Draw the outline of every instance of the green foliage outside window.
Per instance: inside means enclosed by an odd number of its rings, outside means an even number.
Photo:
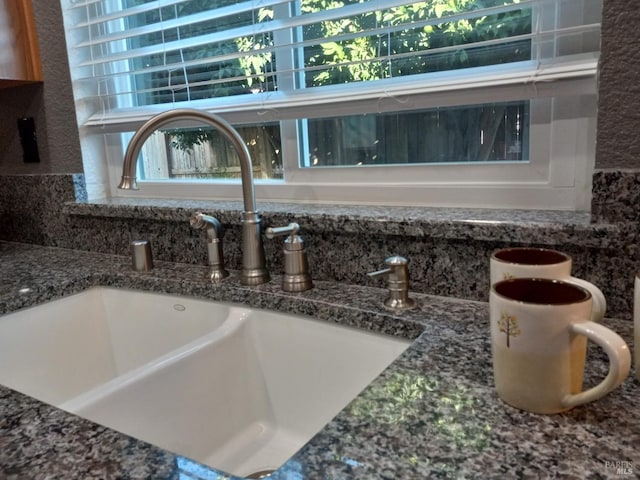
[[[304,53],[307,65],[316,67],[320,65],[328,67],[307,80],[307,86],[312,86],[371,80],[517,61],[530,59],[530,44],[528,40],[510,42],[505,48],[485,47],[453,50],[442,54],[428,55],[429,50],[446,47],[462,46],[476,42],[527,34],[531,32],[531,14],[529,10],[517,10],[507,13],[413,28],[405,28],[392,33],[358,38],[350,40],[323,43]],[[318,39],[381,28],[405,25],[493,6],[519,3],[519,0],[435,0],[391,8],[354,17],[310,26],[304,36]],[[334,8],[351,3],[362,3],[357,1],[302,0],[302,12],[309,13]],[[396,60],[371,60],[385,55],[389,58],[402,57]]]
[[[531,34],[532,10],[524,8],[498,14],[449,20],[433,25],[424,25],[424,21],[495,6],[518,4],[521,0],[430,0],[300,27],[305,41],[318,39],[301,52],[290,52],[297,59],[302,58],[304,74],[303,86],[308,88],[347,83],[372,81],[411,75],[527,60],[531,58],[531,40],[519,36]],[[213,43],[193,48],[183,48],[137,59],[138,66],[172,66],[155,72],[136,75],[139,104],[156,104],[230,96],[277,90],[277,55],[273,52],[274,40],[271,32],[217,44]],[[489,131],[489,141],[483,146],[464,147],[459,151],[430,152],[434,160],[418,158],[414,161],[436,161],[443,156],[455,156],[454,160],[470,157],[480,160],[492,159],[492,138],[515,125],[515,110],[520,118],[522,105],[511,111],[503,107],[471,114],[450,114],[446,125],[439,120],[440,128],[455,129],[464,137],[476,137],[477,128]],[[274,18],[274,10],[262,8],[252,12],[233,13],[221,19],[208,20],[131,39],[132,49],[269,21]],[[192,0],[176,5],[154,10],[130,18],[131,27],[183,17],[235,4],[235,0]],[[186,151],[215,137],[208,130],[197,129],[188,131],[171,131],[173,148]],[[303,15],[365,2],[361,0],[301,0],[296,4]],[[327,129],[336,129],[327,125],[314,126],[309,138],[327,138]],[[515,37],[497,45],[474,47],[473,43]],[[378,131],[389,130],[389,120],[381,120],[375,125]],[[339,164],[344,156],[353,156],[352,152],[339,154],[334,149],[332,158]],[[424,131],[434,128],[432,120],[422,120]],[[391,156],[379,153],[377,162],[387,163]],[[196,66],[184,66],[183,62],[199,59],[202,63]],[[129,6],[147,3],[143,0],[127,0]],[[501,118],[510,118],[509,125],[495,122]],[[340,40],[330,38],[350,34],[354,37]],[[256,52],[252,55],[238,56],[239,52]],[[355,34],[360,32],[372,32],[363,36]],[[445,49],[439,53],[432,53],[434,49]],[[231,58],[219,60],[224,54]],[[327,141],[317,141],[322,146]]]
[[[529,34],[531,30],[531,12],[527,8],[494,15],[446,22],[441,24],[412,27],[412,23],[498,5],[518,4],[520,0],[432,0],[368,13],[349,18],[303,26],[304,39],[319,39],[316,45],[304,48],[304,66],[318,69],[306,75],[306,87],[364,81],[524,60],[531,58],[530,41],[515,39],[500,47],[493,46],[451,50],[431,56],[429,50],[447,47],[463,46],[476,42]],[[146,103],[159,103],[192,99],[218,97],[255,92],[257,83],[265,90],[275,90],[276,57],[269,49],[274,46],[272,34],[238,38],[234,41],[166,52],[136,60],[145,65],[176,65],[163,72],[143,75],[137,80],[145,82],[152,98],[139,99]],[[255,12],[245,12],[134,38],[131,47],[139,47],[178,40],[272,20],[274,13],[272,9],[262,8]],[[129,18],[130,26],[166,21],[235,4],[234,0],[192,0],[177,5],[154,10]],[[364,3],[364,0],[300,0],[300,9],[303,14],[325,11],[355,3]],[[337,41],[324,41],[328,37],[369,31],[377,28],[389,28],[390,32]],[[252,50],[257,54],[224,61],[215,61],[215,57]],[[211,59],[207,66],[179,68],[181,61]],[[145,0],[128,0],[128,6],[140,5]],[[209,84],[213,79],[230,81]]]

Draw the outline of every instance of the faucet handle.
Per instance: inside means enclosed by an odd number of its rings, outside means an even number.
[[[387,307],[396,310],[404,310],[413,308],[417,305],[414,300],[408,296],[409,286],[408,259],[397,255],[386,258],[385,261],[387,268],[380,270],[368,273],[369,277],[387,276],[389,296],[383,303]]]
[[[278,236],[282,236],[289,235],[292,237],[296,236],[299,231],[300,231],[300,227],[298,223],[293,222],[288,225],[281,227],[270,227],[265,230],[265,235],[268,239],[272,239]]]
[[[270,239],[280,236],[284,236],[288,235],[284,242],[283,248],[284,260],[284,274],[282,280],[282,290],[290,292],[299,292],[307,290],[313,287],[312,279],[310,275],[304,240],[298,234],[300,227],[298,223],[292,223],[283,227],[270,227],[265,230],[265,236]]]
[[[300,231],[300,227],[298,223],[290,223],[289,225],[282,227],[270,227],[265,230],[265,235],[269,240],[279,236],[284,236],[288,235],[284,242],[284,252],[304,251],[305,247],[303,238],[297,233]]]

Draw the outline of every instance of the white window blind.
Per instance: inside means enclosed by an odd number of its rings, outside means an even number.
[[[211,111],[270,111],[272,118],[324,117],[331,103],[351,102],[355,111],[379,111],[398,107],[386,98],[420,94],[420,108],[442,105],[442,92],[469,91],[501,85],[518,87],[521,99],[550,94],[549,83],[594,77],[599,43],[600,2],[575,0],[438,0],[418,3],[405,0],[338,1],[316,0],[195,1],[191,0],[80,0],[67,4],[67,18],[74,19],[68,28],[72,41],[74,81],[82,84],[83,102],[93,106],[88,124],[120,123],[124,116],[138,121],[157,111],[156,105],[198,102]],[[456,95],[460,103],[465,104],[465,96]],[[434,93],[431,101],[424,96],[426,92]],[[323,106],[310,113],[309,106]]]
[[[260,197],[277,200],[588,209],[595,123],[595,98],[602,0],[325,0],[62,0],[72,78],[84,150],[93,158],[103,157],[112,180],[104,179],[113,196],[124,195],[112,189],[129,133],[158,112],[185,106],[219,114],[241,130],[263,175],[254,172]],[[193,180],[183,193],[178,184],[197,170],[233,172],[233,164],[211,167],[186,153],[193,136],[160,166],[155,153],[140,162],[145,196],[209,197],[212,189]],[[215,189],[220,198],[234,197],[238,188],[220,183]],[[226,157],[226,153],[215,147],[199,148],[203,156]],[[157,151],[176,141],[173,132],[156,142]],[[279,181],[278,185],[260,184],[260,179]],[[196,145],[208,137],[197,133]]]

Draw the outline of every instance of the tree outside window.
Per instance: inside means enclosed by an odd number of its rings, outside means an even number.
[[[527,60],[531,58],[532,13],[526,8],[477,17],[463,15],[477,9],[516,3],[520,0],[434,0],[358,14],[347,18],[305,24],[291,32],[292,38],[302,37],[303,47],[282,49],[271,32],[258,35],[231,36],[228,40],[191,48],[181,48],[138,58],[134,71],[144,66],[148,71],[134,75],[138,105],[158,104],[256,94],[281,90],[278,63],[295,65],[295,88],[313,89],[348,83],[367,82]],[[306,142],[299,156],[301,165],[311,167],[431,163],[450,162],[524,161],[528,154],[529,101],[517,101],[494,104],[414,110],[405,106],[401,112],[305,119],[298,123]],[[232,177],[239,173],[237,160],[215,131],[199,128],[191,130],[167,130],[155,140],[165,147],[166,157],[153,156],[169,164],[168,177]],[[272,7],[237,13],[230,7],[228,15],[198,21],[131,38],[131,48],[174,42],[194,37],[249,27],[274,20],[278,13]],[[279,123],[238,127],[254,158],[257,178],[282,178],[281,136]],[[161,22],[171,25],[172,21],[234,6],[234,0],[192,0],[128,17],[129,28]],[[302,0],[291,4],[290,14],[307,15],[364,2],[360,0]],[[452,16],[453,20],[433,24],[424,20]],[[147,3],[143,0],[124,0],[128,7]],[[153,178],[154,169],[147,161],[146,178]]]

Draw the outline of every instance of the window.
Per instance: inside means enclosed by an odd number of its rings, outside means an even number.
[[[595,78],[598,56],[601,0],[434,0],[426,2],[392,0],[62,0],[86,172],[97,172],[93,183],[115,197],[132,194],[116,191],[124,148],[133,131],[154,113],[187,105],[221,115],[238,128],[252,154],[258,199],[354,203],[581,209],[589,208],[595,137]],[[237,159],[217,134],[198,125],[175,125],[150,137],[138,165],[142,196],[239,198]]]

